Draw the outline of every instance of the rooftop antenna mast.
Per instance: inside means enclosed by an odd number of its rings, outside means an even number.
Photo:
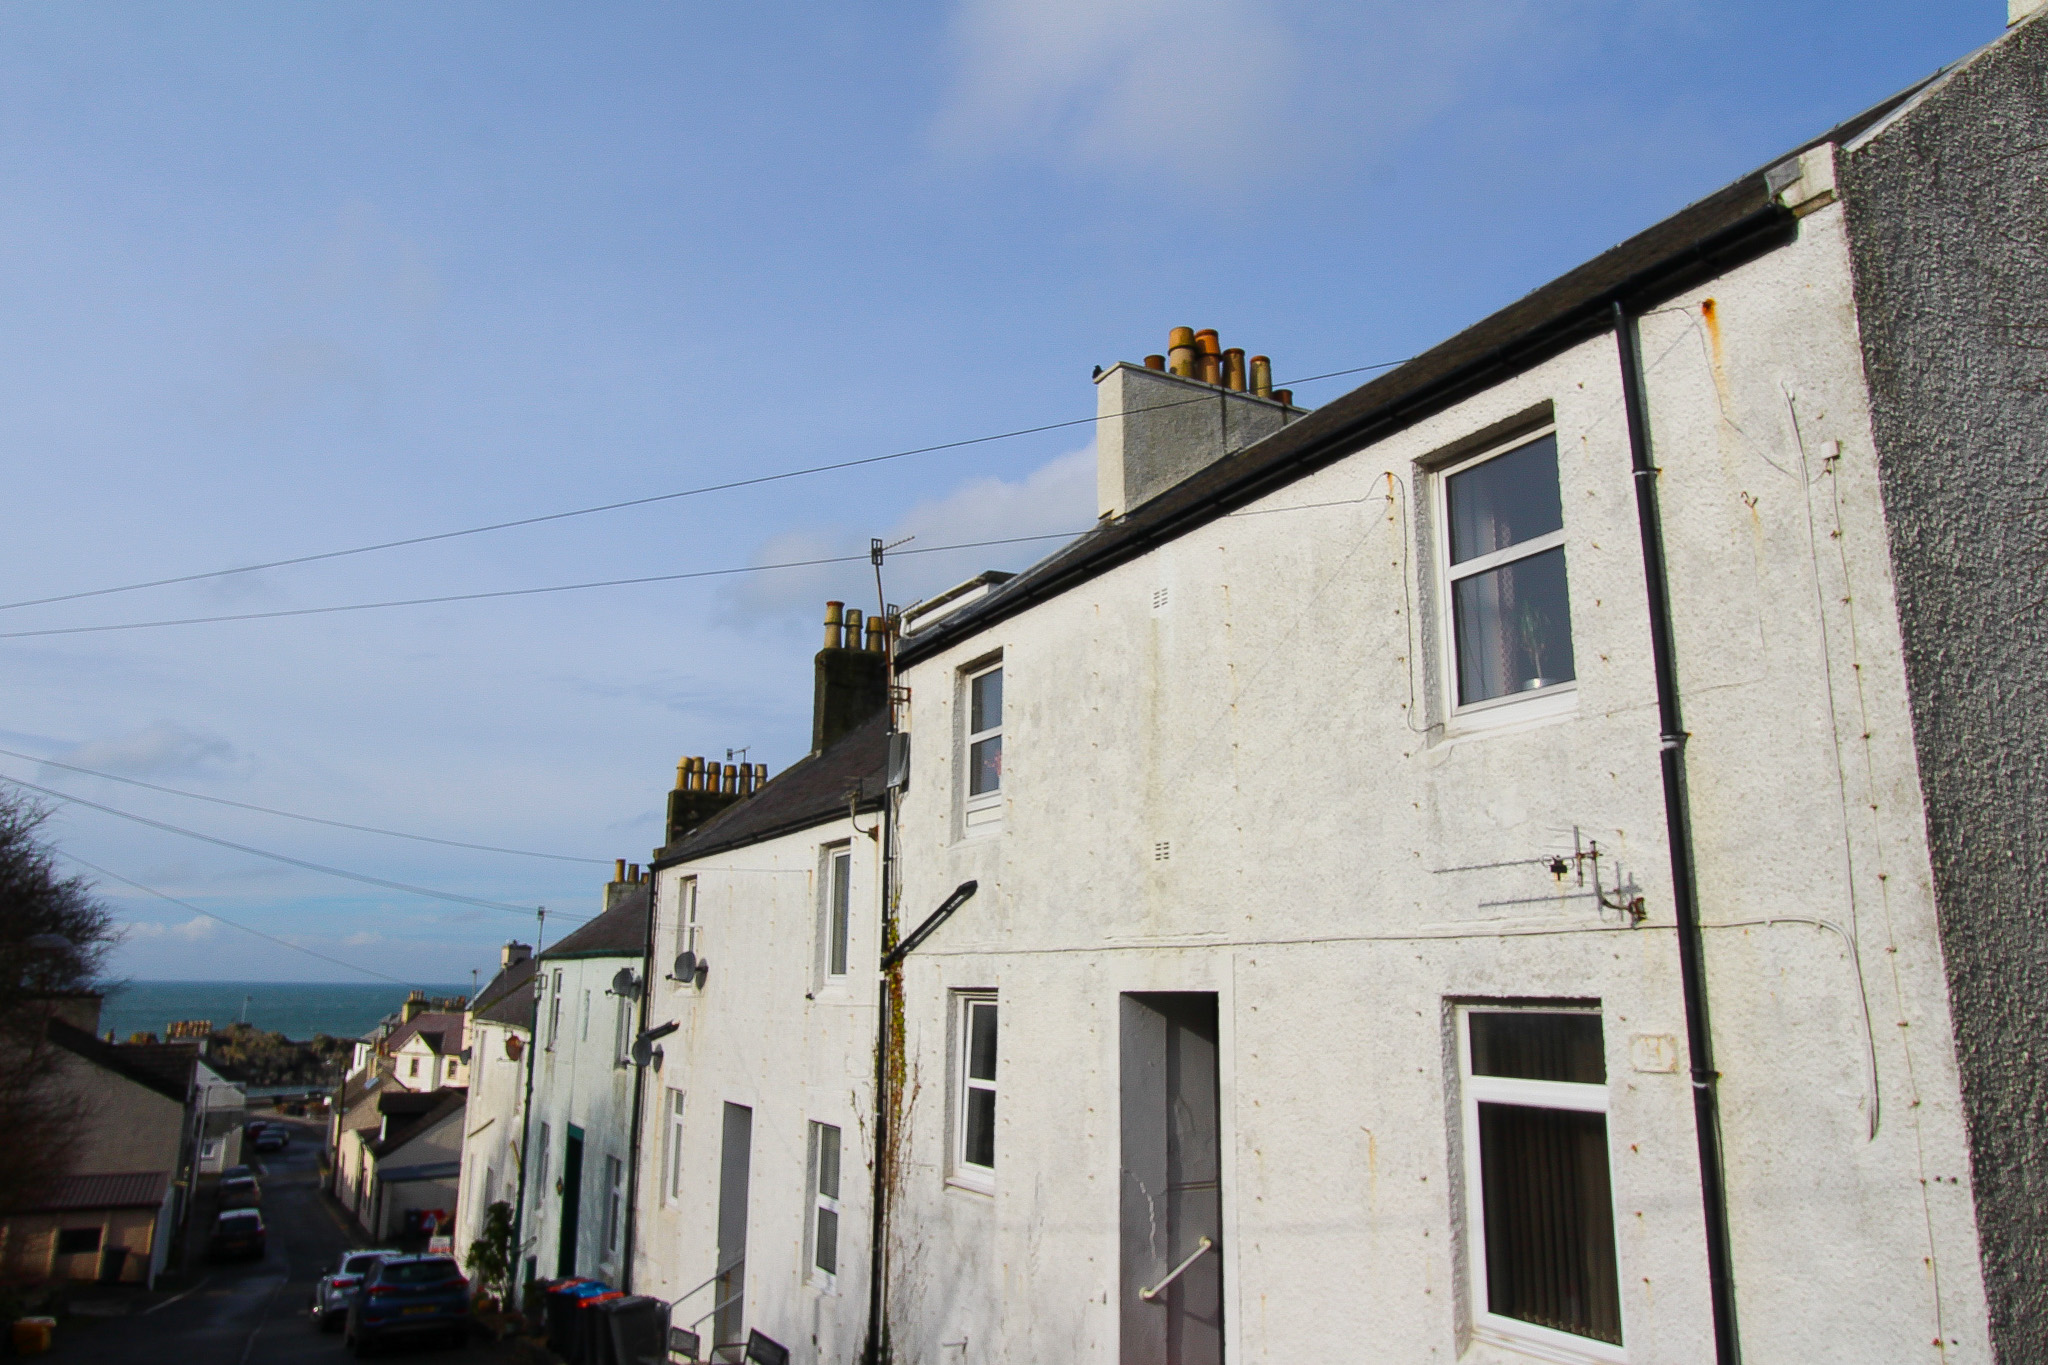
[[[882,570],[886,553],[914,540],[914,534],[892,543],[886,543],[880,538],[871,538],[870,559],[874,569],[877,591],[877,612],[885,621],[890,613],[883,587]]]

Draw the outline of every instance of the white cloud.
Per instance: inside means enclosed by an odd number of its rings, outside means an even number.
[[[131,776],[160,776],[187,773],[212,765],[230,763],[238,756],[235,747],[221,736],[199,731],[171,721],[162,721],[125,735],[83,742],[61,755],[64,761],[83,767]],[[59,775],[63,770],[46,770]]]
[[[884,585],[891,601],[906,606],[987,568],[1019,568],[1047,555],[1061,543],[1055,538],[934,553],[935,547],[1038,536],[1070,536],[1086,530],[1094,522],[1095,454],[1093,445],[1056,457],[1017,482],[982,476],[910,508],[882,538],[891,543],[910,538],[885,565]],[[873,574],[865,563],[823,565],[751,575],[732,590],[731,601],[742,614],[816,614],[826,599],[840,598],[869,611],[873,600]],[[847,527],[786,532],[769,540],[755,558],[757,563],[784,563],[866,553],[869,537]]]
[[[942,150],[968,154],[1044,146],[1091,166],[1139,165],[1162,168],[1205,182],[1229,177],[1268,155],[1298,67],[1295,45],[1272,6],[1174,0],[963,0],[953,23],[954,77],[933,133]]]
[[[182,923],[168,923],[153,921],[128,921],[120,926],[123,942],[147,940],[181,940],[187,942],[197,942],[211,938],[219,930],[218,922],[208,917],[196,915],[191,919]]]

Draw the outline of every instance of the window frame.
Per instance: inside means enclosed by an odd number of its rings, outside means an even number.
[[[1611,1083],[1592,1084],[1477,1075],[1473,1074],[1470,1018],[1483,1014],[1586,1014],[1601,1020],[1603,1051],[1607,1034],[1604,1011],[1596,1004],[1543,1001],[1476,1001],[1457,1004],[1453,1014],[1457,1052],[1464,1188],[1463,1209],[1471,1330],[1474,1338],[1579,1365],[1625,1365],[1628,1334],[1625,1313],[1622,1326],[1623,1346],[1491,1312],[1488,1302],[1484,1191],[1479,1112],[1482,1103],[1599,1114],[1606,1120],[1611,1114]],[[1612,1123],[1606,1123],[1610,1208],[1621,1208],[1615,1195]],[[1619,1290],[1620,1222],[1616,1215],[1613,1228]]]
[[[852,915],[852,844],[849,839],[821,847],[820,905],[818,918],[820,933],[817,976],[819,987],[845,985],[850,969],[850,930]],[[844,881],[838,880],[843,869]]]
[[[546,1050],[552,1053],[559,1038],[562,993],[563,989],[563,968],[554,968],[550,1001],[549,1028]]]
[[[615,995],[614,1050],[614,1068],[627,1068],[631,1062],[631,1049],[634,1036],[633,999],[631,995]]]
[[[985,1007],[996,1010],[997,1051],[995,1071],[1000,1075],[1000,1009],[996,990],[962,990],[953,992],[951,1077],[953,1094],[951,1098],[950,1113],[952,1132],[949,1142],[949,1182],[983,1193],[993,1193],[997,1167],[970,1161],[966,1155],[968,1136],[970,1095],[983,1089],[995,1096],[992,1116],[991,1147],[995,1146],[993,1128],[1001,1111],[1000,1080],[971,1077],[974,1010]]]
[[[585,986],[581,991],[581,1006],[579,1020],[578,1042],[586,1042],[589,1038],[593,1001],[593,990]]]
[[[698,893],[698,877],[688,876],[678,880],[676,955],[688,950],[693,953],[697,952],[701,926],[699,918]],[[678,981],[673,983],[679,987],[690,983]]]
[[[973,758],[976,745],[994,738],[1003,744],[1004,758],[1008,756],[1006,725],[1000,717],[995,725],[983,730],[974,730],[973,702],[975,685],[981,678],[1005,672],[1006,659],[1001,653],[961,669],[960,705],[960,805],[963,827],[969,834],[999,823],[1006,792],[1006,773],[1000,759],[995,787],[979,794],[972,791],[975,770]],[[1007,677],[1003,681],[1007,691]]]
[[[676,1207],[681,1201],[683,1126],[685,1110],[685,1091],[674,1087],[663,1087],[668,1100],[664,1107],[664,1137],[662,1189],[662,1200],[665,1206]]]
[[[826,1194],[822,1187],[825,1134],[828,1129],[836,1142],[835,1182],[843,1193],[845,1178],[845,1143],[841,1126],[813,1120],[808,1123],[807,1208],[805,1247],[805,1274],[808,1282],[828,1292],[836,1292],[843,1255],[846,1224],[841,1193]],[[818,1263],[819,1234],[823,1216],[828,1213],[834,1218],[834,1265],[829,1270]]]
[[[1435,523],[1435,570],[1441,597],[1437,623],[1445,714],[1455,729],[1473,729],[1530,719],[1571,709],[1576,703],[1578,676],[1527,692],[1512,692],[1470,703],[1460,701],[1455,587],[1459,582],[1566,546],[1567,526],[1453,565],[1451,527],[1450,484],[1453,477],[1548,437],[1555,438],[1559,431],[1554,421],[1546,421],[1449,461],[1431,471],[1431,508]],[[1559,445],[1559,499],[1563,509],[1563,447]],[[1568,587],[1570,559],[1567,553],[1566,570]]]
[[[621,1249],[624,1218],[624,1161],[616,1155],[607,1152],[605,1156],[605,1201],[603,1231],[603,1256],[608,1259],[616,1256]]]

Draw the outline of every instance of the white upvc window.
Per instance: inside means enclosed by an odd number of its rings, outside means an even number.
[[[1440,572],[1444,586],[1443,632],[1451,710],[1462,719],[1533,697],[1569,691],[1575,679],[1557,441],[1553,430],[1495,447],[1443,469],[1435,480]]]
[[[821,879],[822,896],[819,915],[820,943],[819,953],[821,984],[841,982],[848,973],[851,895],[852,851],[849,844],[840,844],[824,849],[824,874]]]
[[[592,1009],[592,989],[584,988],[581,993],[581,1005],[578,1041],[588,1041]]]
[[[841,1128],[812,1121],[809,1125],[809,1178],[811,1210],[809,1237],[808,1275],[812,1282],[829,1289],[835,1286],[839,1263],[839,1235],[841,1224]]]
[[[663,1155],[663,1194],[665,1201],[672,1206],[680,1202],[682,1190],[684,1091],[668,1087],[663,1111],[665,1118],[665,1143]]]
[[[534,1163],[528,1178],[530,1194],[527,1203],[534,1211],[536,1229],[544,1217],[549,1203],[546,1193],[549,1188],[548,1178],[550,1147],[550,1127],[545,1121],[538,1125]]]
[[[630,1065],[634,1028],[633,1000],[631,995],[624,994],[615,996],[614,1055],[614,1066],[623,1068]]]
[[[617,1156],[606,1155],[605,1160],[605,1187],[606,1197],[603,1228],[604,1246],[607,1257],[616,1255],[620,1248],[623,1223],[624,1199],[624,1164]]]
[[[997,998],[992,992],[956,992],[955,1016],[953,1177],[957,1182],[984,1189],[993,1189],[996,1159],[997,1068],[998,1053]]]
[[[548,1040],[547,1047],[552,1051],[559,1036],[561,1020],[561,1010],[563,986],[563,970],[558,968],[552,972],[552,990],[550,1000]]]
[[[678,924],[677,953],[687,952],[698,953],[699,935],[698,902],[698,883],[695,877],[681,879],[678,886]]]
[[[1004,752],[1003,715],[1003,668],[1001,662],[969,671],[963,678],[964,743],[963,824],[970,829],[993,824],[1000,820],[1003,794]]]
[[[1466,1205],[1474,1336],[1568,1361],[1623,1362],[1623,1339],[1607,1126],[1608,1095],[1601,1017],[1596,1009],[1471,1005],[1458,1010]]]

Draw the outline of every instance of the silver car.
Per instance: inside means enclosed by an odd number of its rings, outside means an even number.
[[[315,1323],[322,1331],[339,1331],[344,1324],[351,1299],[363,1276],[378,1260],[403,1254],[395,1249],[358,1249],[344,1253],[335,1269],[316,1280],[313,1289],[312,1312]]]

